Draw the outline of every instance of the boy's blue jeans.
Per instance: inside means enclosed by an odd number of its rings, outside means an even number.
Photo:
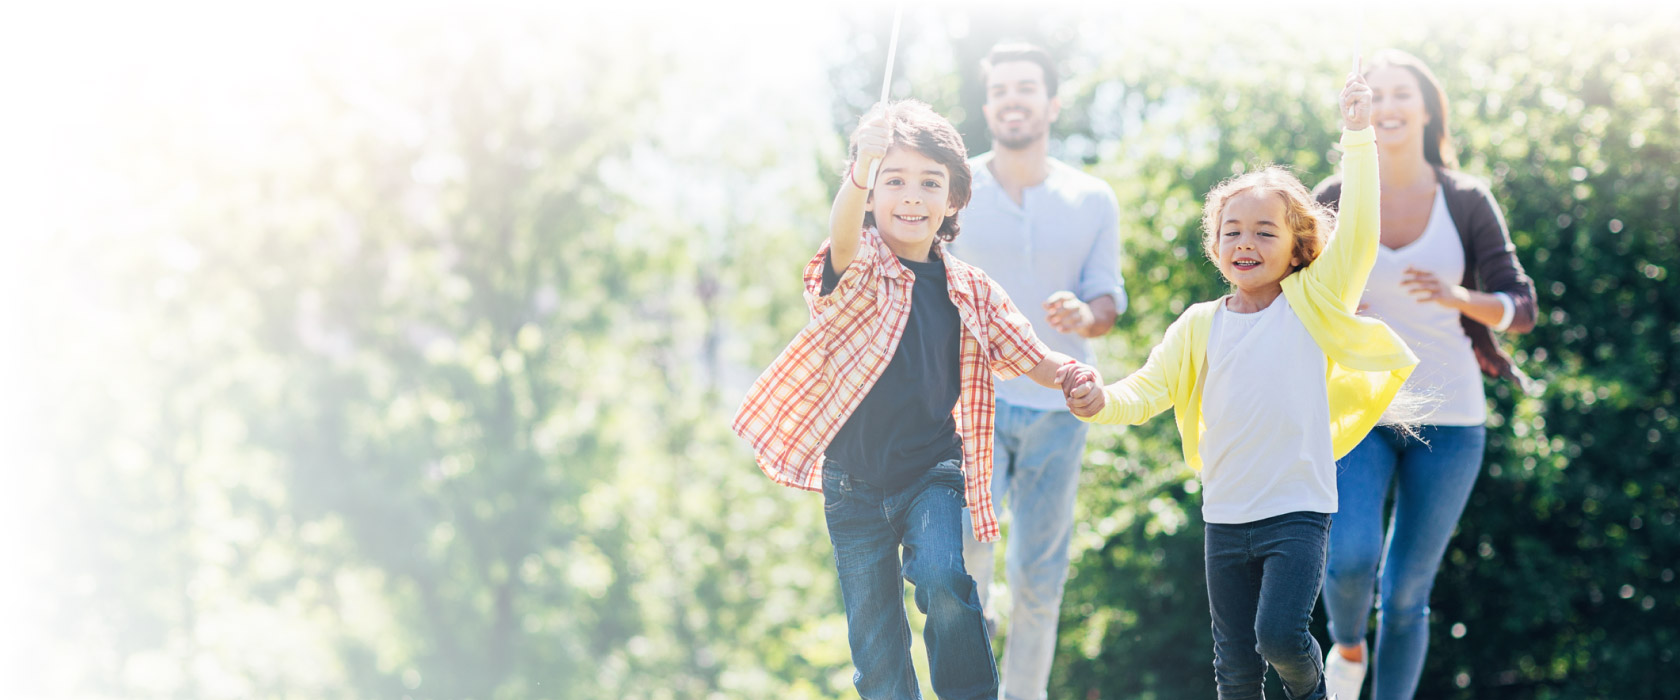
[[[996,513],[1010,512],[1009,534],[1005,550],[1006,574],[1010,594],[1008,631],[1003,655],[1002,696],[1010,700],[1044,700],[1056,645],[1060,609],[1069,567],[1069,549],[1078,484],[1089,425],[1067,411],[1049,411],[1020,407],[997,401],[992,496]],[[994,566],[994,544],[975,541],[965,512],[965,560],[977,583],[981,602],[986,604]]]
[[[1215,651],[1214,667],[1219,700],[1263,699],[1263,681],[1268,664],[1277,671],[1288,697],[1298,700],[1322,700],[1326,695],[1320,647],[1308,629],[1323,578],[1331,515],[1312,512],[1294,512],[1244,524],[1206,524],[1206,573]]]
[[[1481,468],[1486,432],[1484,426],[1421,426],[1421,441],[1380,425],[1338,463],[1339,511],[1330,535],[1330,550],[1324,596],[1332,641],[1354,647],[1364,640],[1379,574],[1381,593],[1376,641],[1369,684],[1374,700],[1409,699],[1415,694],[1428,648],[1428,601],[1437,570]],[[1391,483],[1395,487],[1393,508],[1385,545],[1383,530],[1384,503]]]
[[[936,465],[911,485],[892,493],[850,477],[833,460],[824,464],[823,488],[826,517],[847,618],[856,689],[864,700],[901,700],[921,697],[911,658],[910,631],[903,603],[903,581],[914,583],[917,608],[927,615],[924,634],[933,689],[943,699],[997,698],[997,672],[973,579],[967,574],[962,557],[962,512],[965,508],[964,479],[958,459]]]

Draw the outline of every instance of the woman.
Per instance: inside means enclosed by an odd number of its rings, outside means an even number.
[[[1378,52],[1364,74],[1373,91],[1373,119],[1379,151],[1381,247],[1362,301],[1362,313],[1380,318],[1400,334],[1421,360],[1405,389],[1435,405],[1413,436],[1380,424],[1337,464],[1339,509],[1332,524],[1324,595],[1333,646],[1326,659],[1327,691],[1346,700],[1357,698],[1367,669],[1366,628],[1376,588],[1380,595],[1372,689],[1375,700],[1414,696],[1428,647],[1428,600],[1434,577],[1481,466],[1485,437],[1486,400],[1481,375],[1520,382],[1527,381],[1493,340],[1492,331],[1528,332],[1536,321],[1535,289],[1517,259],[1500,209],[1483,183],[1456,171],[1445,95],[1432,72],[1419,59],[1398,50]],[[1318,201],[1334,207],[1340,195],[1340,179],[1334,176],[1317,187]],[[1396,495],[1385,542],[1383,505],[1392,482]]]

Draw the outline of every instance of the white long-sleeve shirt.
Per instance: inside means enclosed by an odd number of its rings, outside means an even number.
[[[1201,442],[1204,521],[1211,523],[1242,524],[1292,512],[1337,513],[1338,503],[1328,401],[1326,357],[1284,297],[1280,294],[1266,309],[1250,314],[1233,313],[1221,302],[1213,318],[1208,347],[1202,413],[1205,429]]]

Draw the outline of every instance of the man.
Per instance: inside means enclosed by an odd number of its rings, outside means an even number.
[[[1105,182],[1048,156],[1049,125],[1059,117],[1058,78],[1050,54],[1034,45],[1014,44],[996,46],[982,63],[987,96],[983,111],[993,137],[991,152],[971,159],[974,197],[964,215],[963,236],[949,247],[955,256],[986,271],[1011,297],[1032,322],[1039,337],[1053,349],[1086,363],[1093,359],[1087,340],[1107,333],[1126,304],[1119,268],[1117,200]],[[1003,697],[1015,700],[1045,699],[1068,563],[1073,509],[1088,426],[1068,412],[1063,394],[1019,379],[997,381],[995,449],[992,494],[995,509],[1008,508],[1011,524],[1004,558],[1010,597],[1008,632],[1002,667]],[[965,563],[985,604],[994,569],[992,544],[976,542],[970,532],[964,548]]]

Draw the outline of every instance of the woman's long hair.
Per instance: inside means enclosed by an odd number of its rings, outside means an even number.
[[[1430,164],[1451,169],[1457,169],[1458,163],[1452,140],[1448,116],[1448,101],[1439,81],[1427,65],[1415,56],[1397,49],[1384,49],[1374,54],[1364,71],[1365,77],[1380,68],[1397,67],[1408,71],[1416,78],[1430,121],[1425,127],[1423,137],[1425,158]]]

